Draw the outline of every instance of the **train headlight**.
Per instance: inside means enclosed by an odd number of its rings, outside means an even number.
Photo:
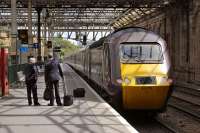
[[[172,84],[173,80],[169,78],[165,77],[162,77],[160,80],[161,85],[162,84],[167,84],[165,83],[169,84]]]
[[[123,80],[122,82],[122,78],[121,80],[120,78],[116,80],[118,82],[116,83],[122,84]]]
[[[127,85],[131,83],[131,80],[126,77],[125,77],[124,81],[126,85],[127,83]]]
[[[160,77],[160,84],[167,84],[167,79],[169,78],[165,77]]]
[[[173,80],[169,78],[168,77],[167,82],[170,84],[174,83],[173,82]]]

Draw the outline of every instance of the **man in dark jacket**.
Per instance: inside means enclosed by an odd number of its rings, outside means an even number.
[[[29,106],[32,105],[32,104],[31,91],[33,95],[34,104],[35,106],[39,106],[40,105],[38,101],[37,92],[37,82],[38,72],[37,68],[35,64],[35,58],[30,58],[28,64],[25,69],[25,80],[27,88],[27,94],[28,102]]]
[[[50,104],[47,105],[52,106],[54,105],[54,90],[55,88],[55,92],[56,102],[59,107],[60,106],[62,105],[59,94],[59,81],[61,76],[63,79],[63,75],[60,64],[59,63],[56,59],[54,59],[52,55],[48,55],[49,60],[45,65],[45,81],[47,86],[49,87],[50,91]]]

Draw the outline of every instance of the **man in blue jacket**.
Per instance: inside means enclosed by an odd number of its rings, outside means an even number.
[[[32,92],[34,104],[35,106],[39,106],[40,105],[38,101],[37,90],[37,83],[38,73],[37,66],[35,64],[36,61],[35,58],[30,58],[28,64],[25,69],[25,80],[27,88],[27,93],[28,103],[30,107],[32,104],[31,92]]]
[[[54,59],[52,55],[48,55],[49,60],[45,65],[45,81],[47,86],[49,87],[50,91],[50,103],[47,105],[52,106],[54,105],[54,90],[55,88],[55,92],[56,102],[58,106],[62,106],[62,105],[59,94],[59,81],[61,78],[62,77],[63,79],[63,75],[60,64],[59,63],[56,59]]]

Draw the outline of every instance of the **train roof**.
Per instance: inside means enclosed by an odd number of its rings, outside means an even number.
[[[93,43],[89,46],[90,49],[99,47],[100,46],[101,46],[106,38],[107,37],[103,37],[101,38],[97,41]]]
[[[135,27],[137,26],[133,27],[134,26],[130,27],[131,26],[127,27],[123,27],[118,29],[111,33],[112,34],[116,33],[117,32],[127,29],[132,29],[130,28],[134,29],[138,29],[146,31],[151,31],[147,29],[142,27]]]
[[[90,49],[95,48],[96,48],[103,45],[103,43],[105,40],[106,39],[113,36],[115,34],[121,31],[128,29],[135,29],[135,31],[144,31],[145,33],[145,31],[151,34],[155,34],[155,35],[157,34],[152,31],[145,28],[139,27],[123,27],[125,28],[121,28],[114,31],[112,33],[105,37],[100,38],[99,40],[93,43],[89,46]]]

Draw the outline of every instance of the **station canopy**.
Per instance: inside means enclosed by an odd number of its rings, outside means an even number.
[[[32,15],[33,27],[36,27],[38,23],[37,21],[38,15],[36,9],[42,9],[41,16],[41,24],[53,27],[53,30],[58,31],[64,31],[69,30],[67,31],[86,30],[111,30],[113,27],[118,28],[125,26],[126,24],[141,18],[143,15],[147,15],[157,10],[165,7],[175,2],[175,0],[32,0]],[[28,24],[28,0],[16,0],[17,12],[17,25],[25,28]],[[11,12],[11,0],[0,0],[0,26],[7,25],[11,24],[12,19]]]

